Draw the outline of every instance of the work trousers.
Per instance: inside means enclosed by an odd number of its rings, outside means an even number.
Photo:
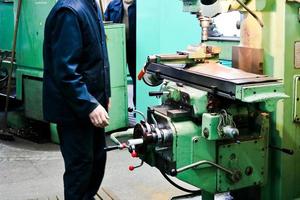
[[[58,124],[57,128],[59,136],[61,150],[65,165],[64,182],[64,190],[65,200],[92,200],[98,191],[104,175],[106,159],[106,152],[103,150],[106,144],[105,141],[104,129],[95,127],[89,122],[75,121],[71,123],[64,123]]]

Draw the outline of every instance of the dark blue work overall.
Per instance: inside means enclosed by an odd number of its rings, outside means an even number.
[[[62,154],[65,162],[64,185],[66,200],[89,200],[93,198],[100,186],[104,173],[106,158],[104,129],[94,127],[90,121],[89,114],[100,104],[106,108],[110,94],[109,66],[104,29],[99,9],[93,0],[59,0],[51,11],[47,19],[45,27],[44,52],[44,74],[43,99],[44,119],[50,122],[57,123]]]

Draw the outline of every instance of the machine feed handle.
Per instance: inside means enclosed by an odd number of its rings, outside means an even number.
[[[119,145],[114,145],[116,146],[108,146],[103,149],[107,152],[109,151],[118,150],[119,149]]]
[[[152,91],[154,92],[149,92],[149,96],[162,96],[164,93],[160,91]]]
[[[183,167],[178,169],[175,169],[171,170],[171,176],[175,176],[179,173],[183,172],[187,170],[192,169],[201,165],[207,164],[215,167],[225,172],[226,173],[230,174],[232,177],[234,174],[234,172],[226,168],[225,168],[222,166],[210,161],[206,160],[202,160],[202,161],[197,162]]]
[[[169,94],[169,92],[167,91],[151,91],[153,92],[149,92],[149,96],[161,96],[165,94]]]
[[[294,153],[295,152],[291,149],[284,148],[280,148],[275,146],[269,145],[270,148],[281,152],[289,155],[293,155]]]
[[[119,145],[108,146],[103,149],[107,152],[115,150],[121,150],[127,148],[126,144],[121,144]]]
[[[146,73],[146,70],[144,68],[139,72],[138,76],[138,80],[142,80],[142,79]]]

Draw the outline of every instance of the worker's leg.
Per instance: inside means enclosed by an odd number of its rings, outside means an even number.
[[[95,130],[94,137],[94,160],[92,174],[89,187],[87,191],[86,195],[84,199],[88,200],[92,199],[93,195],[94,197],[98,191],[104,175],[106,160],[106,151],[104,151],[104,147],[106,146],[105,139],[104,129],[96,128],[93,129]]]
[[[60,138],[60,142],[61,150],[65,163],[64,184],[65,200],[82,200],[86,192],[90,182],[93,166],[93,145],[94,129],[91,123],[83,123],[78,121],[74,121],[76,122],[65,124],[58,124],[58,131]]]

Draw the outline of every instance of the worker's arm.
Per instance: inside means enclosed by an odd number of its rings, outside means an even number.
[[[101,111],[103,116],[108,113],[104,112],[106,110],[98,107],[102,107],[98,102],[89,92],[85,83],[83,82],[82,75],[77,72],[77,68],[82,59],[81,57],[83,45],[82,44],[82,38],[80,26],[76,15],[73,11],[66,9],[62,9],[57,14],[56,23],[54,28],[52,31],[53,44],[52,49],[52,57],[54,58],[52,70],[52,77],[69,105],[78,117],[83,118],[90,117],[93,124],[100,123],[97,115]],[[90,114],[93,114],[95,123],[93,121]]]

